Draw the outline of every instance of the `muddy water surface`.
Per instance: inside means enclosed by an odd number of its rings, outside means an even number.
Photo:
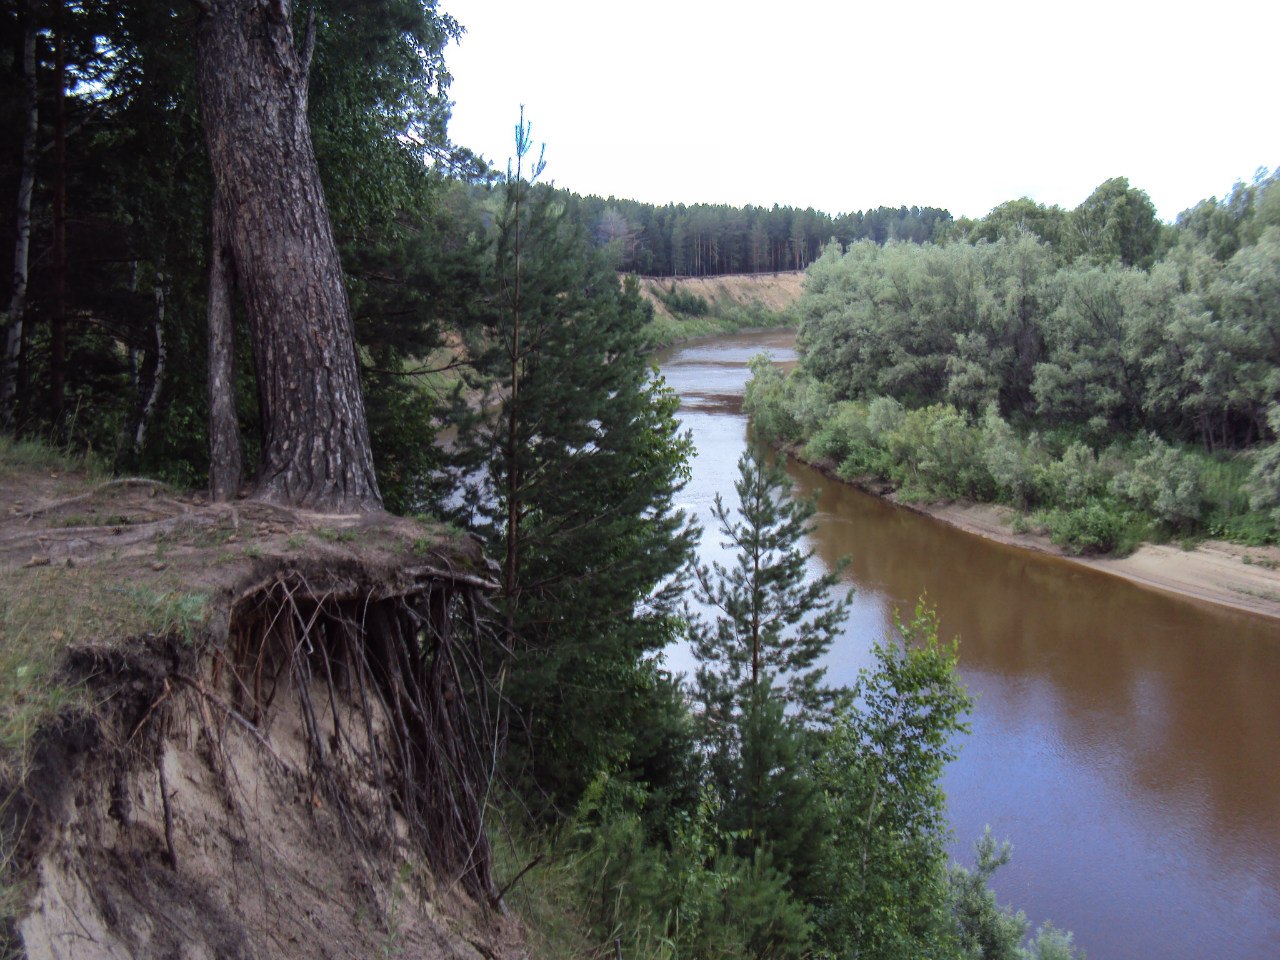
[[[828,663],[832,679],[849,681],[869,659],[869,645],[887,631],[895,606],[907,611],[923,592],[938,607],[944,634],[961,636],[961,676],[978,701],[958,759],[944,775],[958,859],[971,862],[971,846],[985,825],[1014,844],[1013,861],[993,883],[1001,900],[1070,930],[1093,960],[1280,958],[1280,623],[1148,590],[1070,563],[982,540],[837,484],[798,464],[789,469],[801,493],[822,490],[813,547],[815,568],[849,556],[845,577],[856,590],[851,618]],[[718,491],[732,504],[736,461],[746,443],[746,422],[739,405],[750,356],[767,349],[781,362],[794,358],[792,334],[772,332],[725,337],[674,348],[658,358],[665,376],[682,398],[681,416],[699,451],[682,504],[708,526],[710,504]],[[690,670],[688,652],[673,648],[668,657],[673,670]],[[713,530],[704,535],[704,557],[722,557]]]

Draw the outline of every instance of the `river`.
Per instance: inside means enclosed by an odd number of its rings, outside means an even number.
[[[960,674],[977,701],[959,756],[943,776],[954,833],[952,855],[966,864],[985,825],[1013,844],[1013,860],[992,881],[1000,901],[1024,910],[1034,925],[1046,919],[1069,930],[1093,960],[1257,960],[1280,957],[1280,622],[1145,589],[1069,562],[986,541],[839,484],[798,463],[788,468],[801,495],[821,490],[813,542],[815,572],[848,555],[844,577],[856,591],[847,627],[827,658],[830,679],[847,683],[870,661],[869,644],[885,635],[896,607],[908,612],[922,593],[938,608],[944,637],[960,636]],[[736,462],[748,439],[740,403],[750,357],[767,349],[779,363],[796,358],[790,332],[764,332],[721,337],[671,348],[658,357],[662,372],[681,398],[680,420],[692,433],[697,452],[681,505],[711,528],[710,505],[718,491],[733,505]],[[691,673],[689,651],[674,647],[666,653],[672,670]],[[705,531],[701,549],[704,560],[721,556],[714,529]]]

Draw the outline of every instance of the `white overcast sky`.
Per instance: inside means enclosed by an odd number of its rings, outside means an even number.
[[[983,0],[935,2],[648,0],[619,4],[608,0],[439,0],[467,31],[445,54],[453,80],[452,137],[505,168],[521,103],[538,142],[546,142],[547,178],[572,191],[653,202],[810,206],[832,214],[884,205],[931,205],[973,217],[1020,195],[1071,209],[1108,177],[1124,176],[1149,195],[1166,221],[1205,196],[1226,194],[1236,179],[1251,179],[1257,166],[1280,166],[1280,0],[1152,3],[1127,0]]]

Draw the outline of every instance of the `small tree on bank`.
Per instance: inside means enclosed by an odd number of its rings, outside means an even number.
[[[714,784],[724,799],[725,828],[743,833],[748,847],[769,846],[790,876],[793,891],[808,895],[822,855],[824,824],[810,762],[817,744],[810,736],[811,728],[824,724],[840,692],[823,685],[825,669],[817,665],[842,626],[849,600],[833,596],[837,573],[810,579],[806,569],[811,553],[801,547],[816,508],[812,501],[791,499],[789,479],[780,463],[767,464],[750,447],[739,460],[736,516],[718,495],[712,510],[725,544],[735,551],[731,567],[716,563],[696,567],[695,599],[714,613],[711,618],[690,610],[687,615],[693,652],[699,663],[694,694],[701,707],[701,737]]]
[[[734,561],[729,568],[717,562],[696,567],[695,599],[716,614],[712,619],[694,611],[689,612],[690,637],[698,663],[697,687],[709,720],[733,726],[733,718],[768,681],[776,693],[802,720],[814,720],[832,701],[835,692],[822,685],[825,669],[816,665],[838,633],[848,610],[848,597],[838,599],[831,591],[838,581],[837,572],[810,579],[806,567],[813,552],[802,549],[802,540],[810,531],[815,502],[790,497],[790,481],[780,463],[767,464],[749,447],[738,462],[739,478],[734,484],[738,499],[737,518],[718,494],[711,511],[726,545],[734,550]]]

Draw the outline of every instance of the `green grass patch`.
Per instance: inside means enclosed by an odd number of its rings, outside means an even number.
[[[32,470],[47,472],[61,472],[84,471],[92,478],[105,477],[109,472],[98,458],[87,452],[76,452],[56,447],[37,439],[14,439],[8,436],[0,436],[0,476],[13,476]]]
[[[647,344],[655,349],[692,339],[750,329],[771,329],[796,326],[797,318],[792,311],[772,311],[756,303],[749,306],[726,306],[712,305],[707,313],[698,315],[678,314],[667,316],[656,314],[651,322],[641,332]]]
[[[355,541],[359,534],[353,530],[341,530],[331,527],[317,527],[313,531],[316,536],[328,543],[346,543]]]
[[[500,833],[496,830],[491,845],[495,880],[500,888],[515,880],[504,896],[505,903],[521,920],[527,932],[530,956],[536,960],[582,960],[599,955],[586,932],[589,925],[581,914],[578,891],[580,866],[574,858],[566,857],[548,849],[545,843],[532,841],[520,831],[508,830]]]
[[[80,692],[65,685],[56,674],[64,652],[69,646],[92,641],[108,642],[146,633],[177,633],[190,643],[208,620],[210,599],[203,594],[186,591],[177,583],[160,578],[147,585],[122,585],[116,577],[104,577],[101,568],[46,566],[7,571],[0,592],[0,764],[8,768],[0,772],[17,778],[22,775],[32,734],[62,706],[77,699]]]

